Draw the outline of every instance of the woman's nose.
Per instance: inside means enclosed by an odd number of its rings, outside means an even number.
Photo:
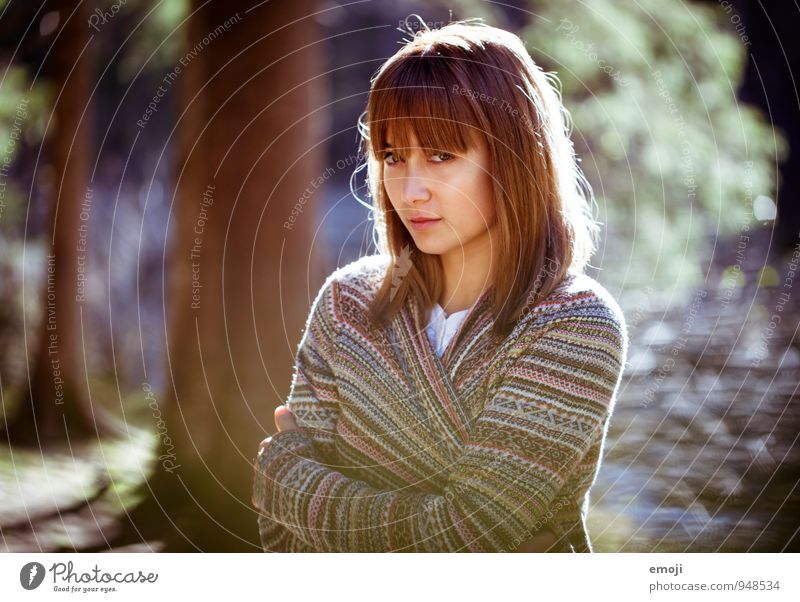
[[[403,198],[406,203],[413,204],[419,201],[424,201],[430,198],[429,178],[419,170],[409,166],[405,175],[403,182]]]

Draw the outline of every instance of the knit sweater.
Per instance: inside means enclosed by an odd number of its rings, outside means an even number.
[[[627,354],[628,340],[624,317],[616,301],[598,282],[583,274],[570,273],[544,302],[528,306],[506,338],[492,334],[491,287],[479,297],[441,358],[436,355],[411,297],[386,328],[370,325],[366,310],[385,273],[389,256],[375,255],[362,258],[331,273],[315,298],[299,345],[288,404],[300,429],[278,432],[256,459],[253,496],[264,551],[408,552],[475,551],[512,551],[540,529],[548,528],[559,538],[554,551],[593,551],[585,523],[590,490],[600,467],[605,438]]]

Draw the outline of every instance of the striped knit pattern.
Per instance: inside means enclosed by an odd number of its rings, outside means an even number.
[[[600,284],[583,274],[570,274],[544,302],[528,308],[505,339],[491,334],[490,288],[478,299],[441,358],[437,357],[411,298],[387,328],[375,328],[368,323],[367,308],[386,271],[388,256],[366,256],[336,271],[327,279],[313,303],[296,358],[296,368],[287,404],[301,429],[277,433],[256,462],[253,503],[260,511],[258,525],[264,551],[411,552],[512,551],[540,529],[548,528],[559,538],[555,551],[592,551],[585,523],[589,490],[599,470],[605,438],[627,352],[627,331],[619,305]]]

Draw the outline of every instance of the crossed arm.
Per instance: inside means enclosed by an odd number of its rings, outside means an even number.
[[[548,507],[605,427],[625,352],[622,332],[611,317],[597,329],[597,319],[562,321],[537,338],[525,354],[515,360],[499,390],[476,419],[463,455],[455,464],[442,495],[376,489],[364,481],[353,479],[326,465],[323,454],[331,452],[337,409],[333,398],[332,349],[325,338],[333,324],[327,317],[330,289],[324,286],[314,305],[298,354],[297,369],[287,407],[297,418],[299,429],[278,432],[258,456],[253,502],[257,508],[308,547],[321,551],[363,552],[382,551],[512,551],[517,544],[541,529]],[[583,357],[587,367],[576,370],[576,357]],[[593,329],[590,337],[580,337],[584,328]]]
[[[524,541],[513,551],[521,553],[533,553],[546,552],[559,541],[550,529],[542,528],[531,537]],[[262,517],[261,525],[262,529],[271,531],[273,536],[279,536],[285,548],[291,547],[290,540],[303,551],[305,545],[300,541],[280,523],[267,521]],[[275,424],[279,432],[300,430],[293,415],[285,405],[278,407],[275,412]],[[259,449],[259,456],[272,440],[271,436],[261,442]]]

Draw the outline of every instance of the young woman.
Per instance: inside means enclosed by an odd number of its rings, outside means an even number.
[[[275,415],[278,433],[262,442],[257,461],[253,502],[258,509],[261,540],[266,551],[592,551],[585,523],[589,491],[600,465],[605,437],[627,352],[625,318],[613,297],[582,271],[595,249],[596,227],[588,204],[592,197],[577,167],[558,94],[515,35],[471,19],[419,32],[383,65],[374,79],[361,127],[380,254],[361,258],[329,275],[314,301],[298,351],[291,393]]]

